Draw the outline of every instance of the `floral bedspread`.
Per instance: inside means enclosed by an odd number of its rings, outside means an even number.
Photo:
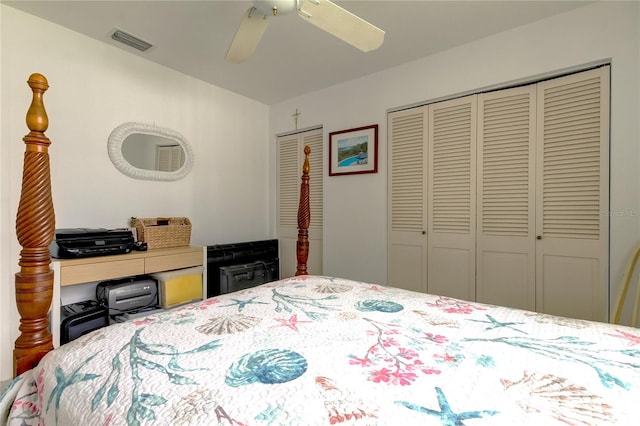
[[[97,330],[49,353],[36,368],[15,379],[0,398],[1,421],[11,425],[330,425],[586,425],[640,425],[640,329],[583,321],[475,303],[336,278],[303,276],[271,283]]]

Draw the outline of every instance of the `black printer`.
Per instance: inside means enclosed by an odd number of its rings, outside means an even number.
[[[65,229],[55,229],[55,238],[50,247],[51,256],[55,258],[78,258],[129,253],[133,248],[135,242],[131,230],[124,228],[110,230],[102,228],[65,228]]]
[[[109,325],[108,308],[98,305],[98,301],[88,300],[62,306],[61,313],[61,332],[60,343],[64,344],[92,331]]]

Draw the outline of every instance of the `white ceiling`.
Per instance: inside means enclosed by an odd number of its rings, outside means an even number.
[[[189,1],[185,0],[161,1],[1,1],[6,4],[202,80],[269,105],[307,93],[395,66],[484,37],[570,10],[592,2],[575,0],[565,1],[483,1],[373,0],[334,1],[339,5],[386,31],[384,44],[375,51],[363,53],[303,20],[294,13],[270,18],[269,26],[254,56],[242,64],[228,64],[224,57],[245,11],[252,5],[252,1]],[[115,26],[151,43],[155,46],[144,53],[111,40],[110,35]]]

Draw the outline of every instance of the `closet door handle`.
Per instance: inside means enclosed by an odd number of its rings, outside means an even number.
[[[536,236],[537,241],[538,240],[541,240],[543,238],[541,237],[543,236],[540,235]]]

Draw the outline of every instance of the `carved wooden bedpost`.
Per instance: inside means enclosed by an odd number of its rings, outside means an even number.
[[[308,275],[307,266],[307,262],[309,250],[308,229],[310,224],[309,175],[310,168],[309,161],[309,155],[311,151],[310,146],[305,146],[304,150],[305,156],[303,168],[298,214],[298,236],[296,245],[297,265],[296,275]]]
[[[14,354],[14,374],[18,375],[35,366],[46,353],[53,349],[52,336],[48,329],[48,313],[52,299],[53,285],[53,272],[50,267],[51,262],[49,248],[55,229],[55,221],[51,190],[48,148],[51,142],[44,133],[48,127],[48,119],[43,102],[43,94],[49,87],[46,78],[39,74],[32,74],[27,82],[33,93],[32,101],[26,117],[26,123],[31,132],[22,139],[26,145],[23,170],[22,190],[17,213],[16,228],[17,237],[22,248],[19,261],[20,272],[16,273],[15,286],[17,307],[20,314],[20,335],[15,343]]]

